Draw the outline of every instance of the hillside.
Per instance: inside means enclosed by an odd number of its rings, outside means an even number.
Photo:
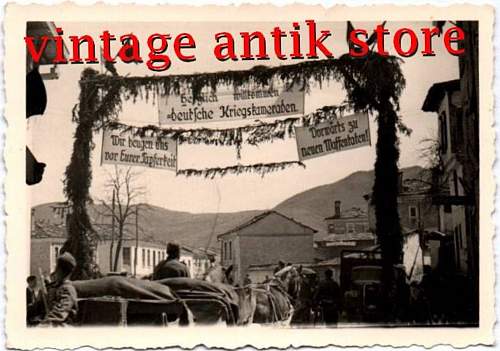
[[[231,213],[220,213],[194,214],[186,212],[174,211],[155,206],[149,206],[149,208],[140,212],[139,215],[140,238],[151,238],[163,242],[176,241],[184,245],[196,248],[209,246],[214,249],[218,249],[217,240],[216,235],[232,228],[248,220],[262,212],[256,210]],[[37,222],[56,223],[61,223],[62,219],[51,208],[58,203],[48,203],[34,207],[35,214],[34,217]],[[110,219],[98,214],[104,212],[101,205],[90,205],[89,213],[93,223],[110,223]],[[135,219],[132,216],[130,230],[134,233],[134,223]]]
[[[308,225],[318,230],[318,237],[326,235],[326,226],[323,219],[333,215],[334,207],[334,201],[340,200],[342,209],[349,209],[354,206],[366,209],[368,205],[363,196],[372,192],[374,178],[374,173],[372,169],[371,171],[358,171],[336,182],[329,184],[316,187],[298,194],[284,201],[276,206],[275,209]],[[424,169],[417,166],[402,169],[404,178],[419,178]]]
[[[262,212],[257,210],[228,213],[216,213],[196,214],[170,210],[154,206],[150,206],[149,210],[141,211],[139,225],[142,229],[140,237],[151,237],[159,241],[166,242],[174,240],[185,245],[196,248],[209,246],[214,249],[218,249],[216,235],[233,228]],[[324,218],[333,215],[333,205],[335,200],[340,200],[342,209],[348,209],[354,206],[366,208],[366,202],[363,198],[363,195],[370,193],[373,183],[373,170],[356,172],[337,182],[313,188],[293,196],[279,204],[274,209],[305,224],[310,226],[318,231],[317,237],[325,236],[326,232]],[[53,223],[62,222],[61,217],[51,208],[57,203],[47,203],[35,207],[35,220]],[[89,213],[94,223],[109,223],[109,219],[99,215],[102,211],[102,206],[92,204]],[[403,169],[405,178],[417,178],[422,171],[422,167],[411,167]]]

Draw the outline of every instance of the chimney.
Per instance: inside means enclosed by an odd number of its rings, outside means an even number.
[[[336,218],[340,218],[341,216],[341,201],[337,200],[334,203],[334,217]]]

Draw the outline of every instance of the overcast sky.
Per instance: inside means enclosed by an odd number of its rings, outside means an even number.
[[[373,169],[375,157],[376,126],[372,115],[370,122],[372,135],[372,146],[332,154],[306,162],[307,169],[299,167],[269,174],[263,178],[256,174],[229,175],[211,180],[200,177],[175,176],[172,171],[142,168],[142,184],[148,188],[146,202],[174,210],[193,212],[229,212],[242,210],[271,208],[294,194],[317,186],[334,182],[356,171]],[[59,69],[60,79],[45,81],[48,98],[47,108],[43,116],[28,119],[29,146],[39,161],[48,163],[42,183],[31,187],[32,205],[55,201],[64,201],[63,186],[64,172],[72,154],[73,136],[76,125],[71,120],[71,112],[78,99],[79,91],[78,80],[85,65],[60,65]],[[162,75],[250,68],[254,65],[274,65],[296,63],[272,58],[267,61],[218,62],[213,56],[214,34],[223,31],[234,32],[259,30],[268,34],[277,23],[208,23],[103,23],[55,23],[64,29],[64,36],[90,34],[96,39],[106,29],[116,36],[132,32],[140,38],[143,45],[142,55],[147,59],[146,37],[153,33],[168,33],[174,36],[182,32],[191,33],[196,41],[196,61],[189,63],[182,62],[174,58],[172,47],[166,52],[173,55],[171,69],[157,74]],[[425,113],[420,110],[427,91],[433,83],[458,78],[458,59],[450,55],[443,47],[442,36],[433,43],[437,56],[406,58],[402,67],[407,83],[401,99],[401,113],[404,123],[414,131],[410,137],[401,136],[401,151],[400,166],[404,167],[426,163],[420,158],[421,139],[436,137],[438,119],[433,114]],[[180,145],[178,153],[178,168],[199,168],[230,165],[238,162],[234,148]],[[295,139],[289,139],[255,147],[243,145],[241,163],[274,162],[298,159]],[[305,98],[305,112],[309,113],[323,106],[341,103],[346,97],[339,84],[333,82],[319,87],[313,87]],[[119,118],[121,122],[134,125],[158,124],[158,109],[151,102],[139,101],[135,104],[126,103]],[[103,185],[107,173],[113,166],[100,164],[101,142],[102,134],[97,132],[94,136],[95,147],[92,153],[93,180],[91,190],[91,196],[97,199],[105,196]],[[333,36],[327,40],[336,58],[346,52],[345,38],[346,22],[318,23],[318,29],[325,28],[332,31]],[[116,64],[119,74],[144,75],[154,74],[143,64]],[[419,36],[420,28],[431,26],[429,22],[410,23],[392,22],[385,26],[392,32],[403,26],[414,29]],[[248,121],[226,123],[206,123],[204,127],[218,127],[246,125]],[[371,30],[377,23],[356,23],[356,27]],[[283,30],[291,30],[291,23],[279,23]],[[387,50],[392,51],[391,40],[386,40]],[[290,47],[289,42],[283,41],[284,50]],[[96,69],[102,69],[100,65],[91,65]]]

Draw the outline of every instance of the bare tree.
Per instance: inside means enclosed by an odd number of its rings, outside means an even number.
[[[139,180],[141,173],[133,170],[132,167],[124,168],[115,165],[113,173],[108,174],[108,179],[105,185],[107,192],[108,198],[100,201],[104,211],[103,215],[107,217],[111,217],[112,223],[112,234],[110,250],[110,265],[112,261],[112,270],[115,271],[118,269],[119,256],[123,245],[123,239],[128,227],[137,225],[137,218],[139,211],[143,209],[148,210],[147,204],[143,203],[146,193],[145,187],[139,184]],[[116,250],[113,256],[114,239],[114,228],[116,225]]]

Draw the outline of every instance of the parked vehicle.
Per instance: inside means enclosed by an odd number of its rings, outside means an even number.
[[[350,322],[375,322],[380,320],[381,290],[382,274],[381,255],[378,251],[344,250],[341,254],[340,288],[341,288],[343,300],[343,317]]]

